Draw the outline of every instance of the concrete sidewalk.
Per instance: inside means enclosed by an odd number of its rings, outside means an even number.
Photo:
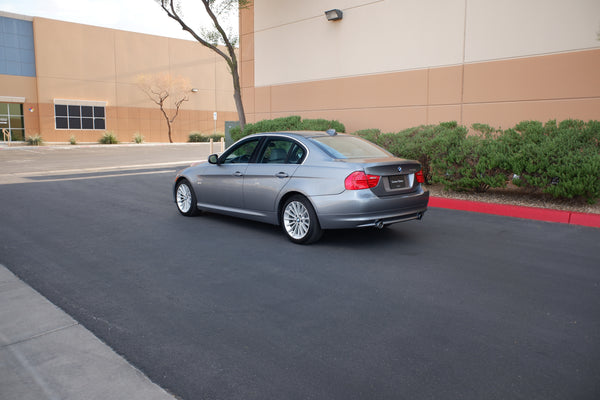
[[[171,400],[175,398],[150,380],[81,325],[18,278],[2,265],[0,265],[0,400],[57,400],[84,399]]]

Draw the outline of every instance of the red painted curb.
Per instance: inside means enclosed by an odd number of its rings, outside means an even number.
[[[600,228],[600,214],[591,214],[531,207],[519,206],[463,200],[452,199],[437,197],[430,197],[428,206],[433,207],[490,214],[543,221],[579,225]]]
[[[569,223],[579,225],[593,227],[600,227],[600,214],[596,214],[582,213],[573,212],[570,219]]]

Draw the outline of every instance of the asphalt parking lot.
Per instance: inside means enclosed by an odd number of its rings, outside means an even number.
[[[183,145],[106,148],[0,150],[0,262],[116,351],[157,384],[182,399],[441,399],[596,399],[600,397],[600,254],[600,229],[432,208],[423,220],[394,225],[385,230],[331,231],[317,245],[297,246],[287,241],[277,227],[215,215],[181,218],[172,202],[171,187],[177,166],[208,156],[205,147]]]

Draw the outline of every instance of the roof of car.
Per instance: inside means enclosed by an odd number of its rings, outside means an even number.
[[[300,136],[307,138],[325,136],[331,136],[331,135],[324,131],[295,131],[289,130],[291,131],[284,131],[268,132],[258,133],[261,134],[288,134]],[[336,135],[338,134],[342,134],[340,133],[336,133]]]

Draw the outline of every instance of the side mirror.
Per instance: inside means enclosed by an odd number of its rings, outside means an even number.
[[[211,154],[208,158],[208,162],[211,164],[219,165],[218,155],[216,154]]]

